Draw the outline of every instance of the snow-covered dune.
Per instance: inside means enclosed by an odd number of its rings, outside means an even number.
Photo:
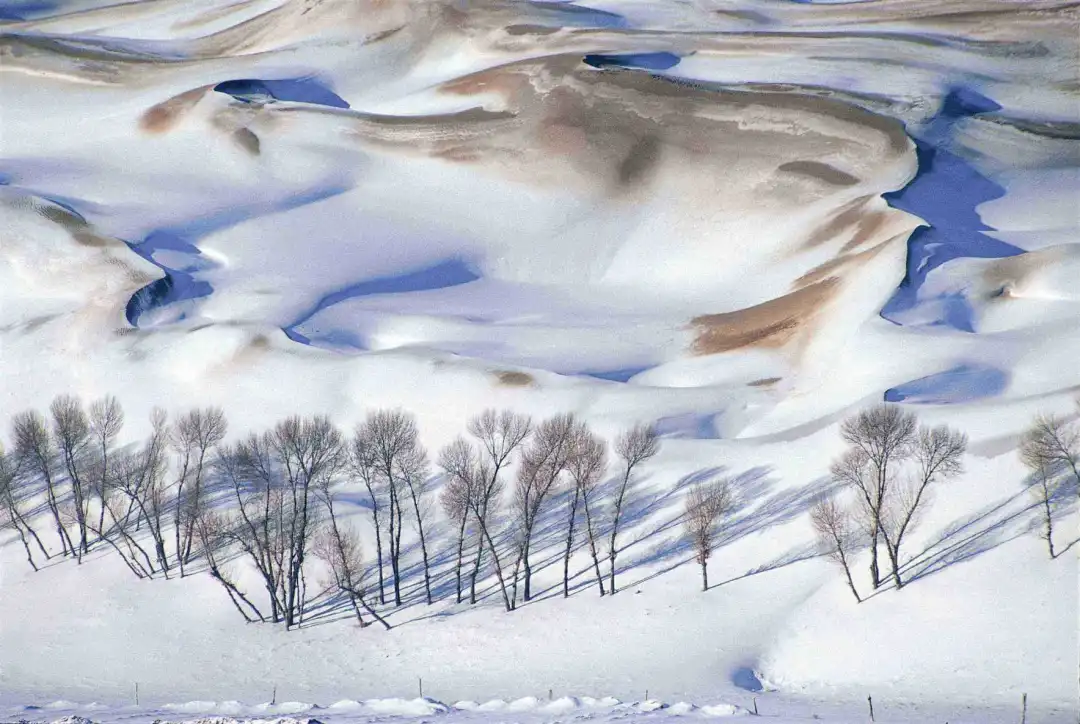
[[[956,722],[971,705],[989,722],[1029,693],[1035,715],[1052,721],[1076,702],[1077,578],[1074,553],[1045,561],[1015,444],[1035,412],[1071,413],[1080,382],[1080,114],[1076,97],[1078,9],[1052,0],[695,1],[197,0],[0,2],[0,421],[62,393],[118,396],[127,411],[126,443],[143,437],[152,406],[222,405],[237,436],[292,414],[326,414],[347,430],[373,408],[402,406],[416,415],[424,443],[433,451],[462,432],[468,417],[490,406],[543,415],[572,410],[609,438],[637,420],[656,421],[665,441],[643,475],[624,554],[625,595],[601,600],[588,590],[587,553],[574,554],[577,595],[558,601],[559,565],[539,570],[541,600],[503,616],[493,587],[481,606],[422,605],[416,580],[389,633],[332,620],[292,632],[243,624],[209,576],[139,582],[105,552],[31,573],[8,530],[0,547],[0,703],[123,701],[137,680],[149,702],[264,700],[276,684],[284,701],[414,696],[418,677],[442,701],[601,693],[636,702],[646,690],[701,717],[713,699],[748,707],[751,694],[864,703],[866,695],[931,706]],[[816,554],[807,511],[842,446],[836,425],[849,413],[880,400],[899,402],[929,423],[957,426],[972,438],[964,476],[940,491],[909,545],[915,585],[855,605],[835,570]],[[739,477],[739,502],[710,575],[723,584],[703,594],[678,524],[686,486],[719,471]],[[438,579],[451,586],[453,526],[437,521]],[[345,509],[367,541],[368,516],[356,492]],[[1075,538],[1075,503],[1061,527]]]

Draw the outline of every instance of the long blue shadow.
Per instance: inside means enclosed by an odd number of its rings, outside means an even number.
[[[622,68],[630,68],[650,70],[667,70],[677,65],[681,59],[678,55],[668,52],[647,52],[643,53],[613,54],[588,54],[584,56],[583,62],[595,68],[605,68],[609,67]]]
[[[955,123],[960,119],[999,110],[1000,105],[970,89],[956,88],[948,94],[939,113],[913,138],[916,145],[919,169],[915,177],[904,189],[883,195],[891,206],[915,214],[926,220],[929,226],[917,229],[909,236],[906,274],[894,295],[880,312],[883,318],[902,325],[902,314],[917,306],[919,290],[930,272],[951,260],[959,258],[1002,258],[1025,253],[1020,248],[993,238],[982,232],[993,230],[981,221],[976,208],[981,204],[1004,196],[1004,189],[978,172],[970,163],[948,149],[952,141]],[[973,331],[972,314],[969,304],[961,293],[949,293],[940,298],[945,314],[932,324],[948,326],[966,331]]]
[[[348,286],[325,295],[309,310],[302,314],[297,320],[282,329],[291,340],[310,345],[311,339],[296,330],[322,310],[349,299],[375,295],[404,293],[440,289],[464,284],[481,279],[474,269],[462,259],[452,258],[429,267],[399,275],[370,279]],[[363,349],[363,343],[349,332],[335,331],[327,335],[324,339]]]
[[[719,439],[715,424],[715,414],[684,413],[660,418],[655,424],[655,428],[660,437],[680,439]]]
[[[340,182],[323,185],[272,203],[263,202],[227,208],[183,224],[156,229],[138,242],[126,242],[133,251],[162,270],[165,276],[141,288],[129,300],[125,309],[126,318],[131,325],[138,326],[140,318],[143,314],[177,302],[205,297],[213,293],[213,286],[195,276],[200,273],[218,266],[203,255],[197,245],[199,239],[261,215],[290,210],[334,196],[348,190],[349,186]],[[155,253],[161,251],[178,252],[187,263],[181,267],[165,264],[155,259]]]
[[[587,371],[581,371],[578,374],[603,380],[626,383],[633,377],[652,368],[651,366],[641,366],[607,370]]]
[[[10,0],[0,3],[0,20],[17,22],[41,18],[50,15],[61,7],[61,3],[54,0]]]
[[[561,2],[538,0],[529,0],[528,4],[533,11],[540,16],[540,20],[551,20],[556,27],[564,27],[626,28],[628,24],[624,17],[616,13],[592,8],[579,6],[569,2]]]
[[[215,91],[230,95],[239,100],[246,102],[276,100],[307,103],[339,108],[350,108],[349,104],[343,99],[332,91],[321,80],[308,76],[288,79],[238,79],[221,82],[214,87]]]
[[[1007,372],[984,365],[972,364],[965,364],[943,372],[917,379],[887,390],[884,395],[885,402],[903,402],[919,404],[950,404],[968,402],[995,396],[1003,392],[1010,380]]]

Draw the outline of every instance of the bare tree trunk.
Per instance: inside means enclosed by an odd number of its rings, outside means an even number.
[[[368,604],[361,593],[354,591],[350,591],[370,615],[383,626],[386,630],[390,630],[391,626]]]
[[[1048,551],[1051,559],[1056,559],[1056,554],[1053,541],[1053,524],[1051,500],[1051,496],[1044,480],[1043,485],[1042,500],[1044,511],[1045,533],[1045,537],[1048,547]]]
[[[427,605],[433,604],[431,589],[429,560],[425,535],[423,529],[422,523],[418,520],[419,533],[424,571],[424,580],[426,600]]]
[[[527,602],[531,599],[531,578],[532,570],[529,561],[529,555],[531,544],[531,534],[526,539],[523,549],[524,577],[524,601]]]
[[[519,576],[523,555],[523,547],[519,547],[518,555],[515,562],[512,577],[512,590],[510,598],[510,606],[511,610],[516,609]]]
[[[378,502],[373,487],[365,481],[372,503],[372,508],[373,524],[375,529],[377,560],[378,584],[378,597],[380,605],[385,605],[384,561],[381,528],[379,521],[378,508]]]
[[[569,566],[572,550],[576,512],[580,496],[580,492],[579,487],[575,486],[570,508],[568,520],[568,527],[566,547],[564,558],[564,569],[563,582],[564,598],[568,597],[569,593],[568,578],[569,580]]]
[[[28,562],[36,573],[39,569],[33,559],[28,541],[24,533],[22,526],[12,518],[12,524],[19,536],[20,540],[24,547]]]
[[[392,485],[391,489],[390,522],[391,552],[391,563],[393,578],[394,602],[395,606],[402,606],[400,582],[400,562],[401,538],[403,525],[399,497],[396,490]],[[397,525],[395,530],[395,519]]]
[[[708,587],[707,562],[702,561],[701,565],[702,579],[702,588],[703,592],[708,592]]]
[[[591,515],[587,496],[584,501],[584,507],[586,515],[587,530],[591,556],[594,564],[594,569],[599,590],[601,596],[605,596],[605,591],[602,574],[600,568],[598,554]]]
[[[427,606],[433,603],[432,598],[430,580],[430,568],[424,528],[424,513],[421,504],[420,493],[417,489],[417,484],[414,484],[412,477],[407,478],[407,485],[414,508],[414,513],[416,518],[421,547],[424,573],[424,580],[426,600]],[[460,578],[460,568],[459,570],[459,580]]]
[[[476,603],[476,587],[478,578],[481,568],[484,549],[484,542],[483,533],[477,534],[477,547],[474,564],[471,576],[470,585],[470,604],[473,605]]]
[[[863,602],[855,586],[851,573],[849,564],[842,548],[839,552],[840,561],[846,578],[847,583],[858,603]]]
[[[457,551],[455,572],[456,582],[456,603],[460,604],[462,601],[462,571],[465,533],[467,518],[467,514],[463,514],[460,522],[457,540]]]
[[[495,546],[494,542],[488,530],[486,523],[482,517],[478,516],[482,534],[487,541],[495,567],[497,578],[503,598],[505,607],[507,612],[513,610],[512,604],[508,596],[505,581]]]

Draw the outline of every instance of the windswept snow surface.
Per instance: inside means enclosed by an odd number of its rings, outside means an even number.
[[[573,594],[563,601],[558,556],[563,495],[554,498],[538,544],[537,600],[505,615],[490,577],[479,606],[453,605],[452,525],[434,521],[436,605],[424,606],[419,578],[410,575],[402,609],[384,611],[394,630],[358,629],[340,600],[323,594],[299,631],[243,624],[209,576],[138,582],[105,550],[32,573],[12,532],[0,530],[0,699],[6,719],[54,720],[51,712],[13,708],[69,699],[56,713],[103,721],[282,716],[361,721],[404,714],[456,721],[664,721],[715,716],[753,703],[792,720],[861,721],[870,694],[883,721],[1013,722],[1025,692],[1031,721],[1071,721],[1077,707],[1078,549],[1048,560],[1015,446],[1036,411],[1072,414],[1080,382],[1080,107],[1076,95],[1078,8],[1052,0],[871,0],[867,2],[403,0],[76,0],[0,3],[0,400],[3,418],[63,393],[119,396],[128,414],[123,443],[142,438],[152,406],[222,405],[237,436],[291,414],[327,414],[347,430],[376,406],[412,410],[432,452],[458,435],[469,416],[491,405],[541,415],[573,410],[609,438],[636,420],[658,421],[665,443],[632,490],[616,597],[596,596],[583,548],[572,558]],[[934,493],[935,502],[905,545],[909,586],[855,604],[837,571],[817,554],[806,510],[824,490],[844,415],[885,398],[970,434],[965,475]],[[733,476],[737,497],[703,592],[679,519],[687,486],[719,475]],[[373,542],[359,485],[340,486],[346,520]],[[165,707],[170,702],[265,702],[276,685],[279,701],[320,702],[327,708],[253,711],[247,703]],[[1062,498],[1059,549],[1077,538],[1075,491]],[[419,678],[447,711],[413,699]],[[585,705],[585,693],[642,705]],[[409,538],[405,566],[415,575],[420,555]],[[124,710],[137,681],[145,709]],[[257,591],[257,580],[237,563],[239,583]],[[857,585],[870,589],[860,555]]]

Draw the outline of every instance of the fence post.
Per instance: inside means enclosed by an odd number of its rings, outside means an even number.
[[[422,698],[424,697],[423,690],[422,677],[418,677],[419,696]]]
[[[756,717],[757,716],[759,715],[756,697],[753,697],[753,708],[754,706],[753,713]]]
[[[870,717],[870,721],[875,722],[873,706],[872,703],[872,698],[869,694],[867,698],[868,700],[869,709]]]
[[[1027,699],[1027,694],[1023,692],[1022,697],[1022,713],[1021,724],[1026,724]]]

